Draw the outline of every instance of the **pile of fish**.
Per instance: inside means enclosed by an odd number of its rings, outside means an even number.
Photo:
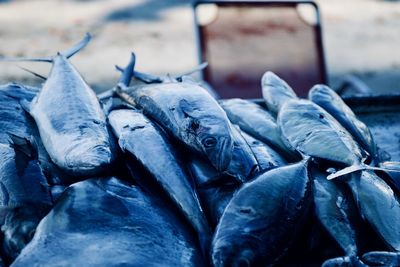
[[[288,84],[271,72],[266,72],[261,81],[263,100],[258,102],[240,99],[217,100],[199,83],[187,76],[158,77],[136,71],[134,53],[125,68],[117,68],[123,73],[114,88],[97,96],[68,59],[87,45],[91,38],[88,34],[82,41],[70,49],[48,58],[4,58],[0,60],[23,60],[49,62],[53,66],[40,89],[14,83],[0,86],[0,221],[1,225],[0,250],[3,265],[20,266],[285,266],[400,266],[400,209],[398,180],[399,163],[384,161],[369,129],[331,88],[317,84],[310,90],[308,99],[299,99]]]

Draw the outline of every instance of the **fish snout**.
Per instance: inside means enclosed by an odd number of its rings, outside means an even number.
[[[105,145],[97,145],[84,149],[78,149],[73,153],[69,153],[66,158],[67,162],[67,168],[75,174],[84,175],[91,175],[96,174],[103,170],[107,166],[111,164],[114,156],[113,155],[110,147]]]

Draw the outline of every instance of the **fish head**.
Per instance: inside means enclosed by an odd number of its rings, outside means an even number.
[[[212,116],[202,117],[201,120],[195,120],[196,128],[195,136],[197,143],[210,162],[217,171],[223,171],[227,169],[229,165],[232,158],[233,150],[233,141],[230,127],[223,121],[221,121]]]
[[[72,147],[66,154],[65,159],[66,164],[65,168],[69,171],[75,175],[94,175],[99,173],[112,163],[115,156],[113,155],[110,143],[108,142],[102,142],[98,140],[88,140]]]

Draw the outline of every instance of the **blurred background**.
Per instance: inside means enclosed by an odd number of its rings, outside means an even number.
[[[119,75],[113,65],[126,65],[132,50],[137,54],[137,70],[157,74],[178,74],[191,69],[198,64],[198,59],[192,9],[190,0],[55,0],[0,0],[0,56],[17,56],[34,57],[54,55],[58,51],[68,48],[82,38],[85,32],[93,33],[93,40],[84,50],[75,56],[71,60],[89,84],[99,92],[115,86]],[[374,93],[381,94],[400,91],[400,1],[366,0],[317,0],[322,16],[322,30],[329,84],[334,87],[339,85],[347,74],[354,74],[369,86]],[[20,69],[18,65],[26,67],[46,76],[51,66],[45,63],[28,63],[0,62],[0,83],[15,81],[36,85],[41,84],[40,80]]]

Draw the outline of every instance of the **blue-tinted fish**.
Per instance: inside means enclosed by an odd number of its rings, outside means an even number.
[[[113,178],[91,179],[76,183],[67,188],[53,209],[40,223],[33,239],[14,262],[12,266],[147,266],[205,266],[192,232],[188,225],[175,214],[169,205],[157,197],[148,194],[138,187]]]
[[[86,46],[90,39],[89,33],[81,42],[69,50],[50,58],[16,59],[6,59],[10,60],[41,61],[52,63],[52,68],[49,75],[40,91],[30,103],[26,101],[21,102],[33,117],[37,125],[43,144],[51,158],[60,168],[76,176],[94,175],[103,171],[112,163],[114,156],[111,138],[106,123],[106,118],[94,91],[89,87],[78,72],[67,59]]]

